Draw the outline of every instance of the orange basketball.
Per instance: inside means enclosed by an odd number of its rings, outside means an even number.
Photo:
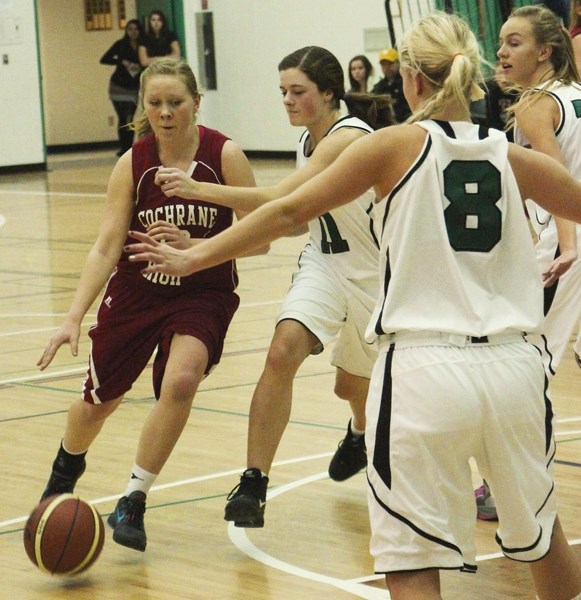
[[[75,574],[83,571],[93,564],[98,557],[104,545],[104,524],[97,510],[91,505],[72,494],[60,494],[44,499],[30,514],[24,530],[24,546],[30,560],[42,571],[52,574]]]

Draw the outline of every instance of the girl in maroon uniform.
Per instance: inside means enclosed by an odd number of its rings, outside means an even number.
[[[212,237],[232,225],[235,210],[196,199],[191,193],[166,198],[158,171],[160,167],[175,167],[181,178],[237,186],[255,186],[254,178],[246,157],[236,144],[217,131],[195,124],[200,98],[195,77],[187,63],[179,59],[165,58],[154,61],[141,76],[144,111],[134,124],[139,140],[117,163],[110,178],[104,212],[96,242],[89,253],[73,302],[60,329],[53,335],[38,363],[41,370],[47,368],[60,346],[68,342],[76,356],[82,319],[106,284],[96,323],[89,332],[92,342],[89,367],[81,396],[70,407],[65,432],[43,498],[56,493],[72,492],[85,467],[85,454],[108,416],[113,413],[156,351],[152,378],[157,401],[143,426],[134,466],[125,492],[108,520],[115,542],[144,552],[146,541],[143,518],[147,493],[168,458],[187,421],[200,380],[219,362],[227,329],[240,301],[235,291],[238,282],[235,261],[227,261],[205,272],[185,277],[141,275],[140,266],[129,262],[123,251],[129,228],[145,232],[176,248],[188,248],[196,239]]]

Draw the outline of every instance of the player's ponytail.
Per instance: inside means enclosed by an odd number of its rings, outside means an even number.
[[[449,103],[459,102],[469,111],[471,102],[482,98],[484,94],[480,85],[483,81],[481,65],[484,61],[481,55],[477,40],[466,22],[459,17],[441,12],[435,12],[421,20],[405,33],[402,40],[398,46],[402,68],[407,68],[420,75],[434,87],[435,93],[407,121],[414,122],[427,118],[440,111]]]

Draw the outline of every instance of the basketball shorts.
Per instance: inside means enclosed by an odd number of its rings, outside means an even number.
[[[475,459],[495,498],[499,519],[496,540],[505,555],[513,560],[528,562],[540,559],[548,552],[556,513],[554,488],[551,473],[555,450],[551,404],[544,391],[545,376],[539,354],[534,347],[521,340],[510,343],[468,343],[463,347],[443,342],[399,342],[382,345],[372,377],[367,403],[368,497],[372,535],[370,545],[377,573],[384,573],[434,568],[476,571],[475,527],[477,522],[470,459]]]
[[[115,274],[110,280],[98,311],[97,324],[90,329],[91,347],[88,372],[83,387],[83,399],[90,403],[102,403],[119,397],[127,392],[144,369],[155,351],[153,370],[153,384],[155,397],[159,398],[164,373],[168,358],[172,336],[176,333],[196,337],[206,346],[209,357],[206,374],[219,362],[223,349],[224,340],[230,323],[239,303],[239,298],[236,293],[205,289],[170,298],[145,292],[131,284],[122,276]]]
[[[543,336],[537,335],[529,335],[526,340],[533,344],[541,351],[546,372],[549,378],[555,375],[572,336],[578,333],[578,325],[581,318],[581,257],[579,257],[562,277],[550,287],[544,289],[545,303],[545,319],[543,327]],[[556,228],[550,227],[543,231],[540,238],[535,247],[537,258],[541,272],[547,268],[555,259],[557,244]],[[581,249],[581,225],[577,225],[577,245]]]
[[[277,318],[277,323],[287,319],[298,321],[317,337],[320,344],[312,353],[317,354],[323,351],[325,346],[336,339],[331,356],[331,364],[353,375],[370,378],[374,363],[377,356],[377,345],[365,343],[364,334],[377,298],[377,278],[353,282],[336,274],[318,251],[311,246],[307,246],[300,256],[299,269],[293,276],[292,284],[285,298],[280,312]]]

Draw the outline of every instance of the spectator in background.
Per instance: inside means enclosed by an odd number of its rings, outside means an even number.
[[[141,68],[137,52],[139,41],[143,33],[140,23],[135,19],[131,19],[126,24],[124,37],[114,43],[100,59],[100,64],[117,66],[110,77],[108,94],[118,118],[118,135],[120,147],[117,153],[118,157],[131,148],[134,135],[128,126],[132,121],[136,111],[139,87],[139,79]]]
[[[393,48],[389,48],[381,51],[379,55],[379,63],[384,77],[376,83],[371,92],[374,94],[388,94],[392,98],[396,121],[400,123],[406,120],[411,113],[407,102],[404,96],[402,78],[399,71],[399,60],[397,51]]]
[[[363,55],[356,55],[350,60],[348,68],[348,73],[350,84],[350,92],[355,93],[368,93],[368,81],[373,72],[373,67],[368,58]]]
[[[147,31],[139,45],[138,52],[140,63],[144,68],[148,66],[154,58],[166,56],[174,58],[180,58],[181,52],[179,42],[175,34],[168,29],[167,20],[165,14],[160,10],[152,10],[149,15]]]

